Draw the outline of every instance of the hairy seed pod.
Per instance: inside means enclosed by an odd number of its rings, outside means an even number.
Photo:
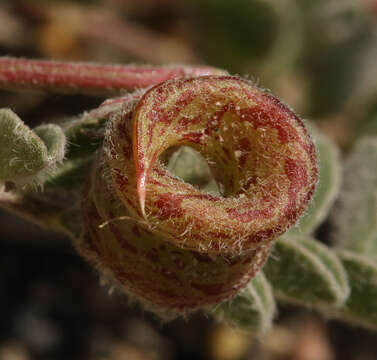
[[[271,95],[257,88],[249,82],[233,76],[205,76],[196,78],[169,80],[149,89],[137,102],[136,98],[122,110],[112,114],[107,128],[104,149],[97,159],[86,188],[83,203],[85,232],[78,246],[79,251],[98,268],[116,280],[125,291],[139,299],[152,310],[164,314],[173,313],[184,314],[201,307],[218,303],[235,295],[262,266],[268,255],[273,240],[295,223],[305,210],[314,192],[318,176],[317,159],[314,145],[301,120],[287,107]],[[192,146],[207,159],[214,176],[221,189],[221,194],[207,193],[170,174],[159,158],[169,149],[182,145]]]

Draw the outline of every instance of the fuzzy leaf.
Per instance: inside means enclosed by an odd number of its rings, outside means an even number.
[[[300,237],[280,237],[276,243],[274,251],[264,269],[267,278],[271,283],[275,293],[278,298],[285,301],[317,308],[326,308],[329,306],[339,306],[343,304],[347,297],[349,292],[346,273],[341,263],[335,254],[328,248],[324,245],[310,238]]]
[[[341,318],[344,318],[351,322],[370,328],[377,329],[377,266],[376,262],[364,256],[356,254],[352,252],[343,250],[338,253],[346,270],[348,275],[351,292],[349,297],[343,308],[340,309],[339,314]]]
[[[22,184],[34,182],[34,177],[49,164],[49,159],[48,150],[42,140],[26,125],[22,121],[15,113],[8,109],[0,109],[0,180],[5,181],[10,181]]]
[[[58,162],[62,162],[64,158],[65,153],[66,139],[63,130],[59,126],[52,124],[42,125],[37,127],[33,129],[36,134],[41,138],[45,145],[47,149],[47,153],[49,158],[49,163],[52,165]]]
[[[52,124],[42,125],[32,130],[26,125],[22,121],[15,113],[8,109],[0,109],[0,180],[7,181],[11,181],[19,185],[23,185],[30,184],[39,185],[43,184],[48,177],[51,176],[56,168],[57,163],[62,162],[65,153],[66,139],[63,131],[59,126]]]
[[[321,134],[311,125],[310,129],[316,143],[319,155],[320,165],[319,182],[312,201],[309,206],[305,214],[299,221],[299,225],[291,229],[289,233],[293,235],[302,233],[307,234],[313,233],[317,227],[324,220],[338,195],[340,190],[341,178],[341,167],[339,150],[336,146],[328,137]]]
[[[70,159],[74,159],[86,157],[94,153],[103,143],[104,129],[106,121],[105,117],[98,118],[86,115],[79,120],[75,120],[66,124],[65,132],[70,145],[68,149],[67,156]]]
[[[229,324],[240,329],[260,334],[264,333],[270,329],[276,309],[272,288],[261,270],[249,283],[246,288],[230,300],[222,303],[213,310],[216,318]]]
[[[369,256],[377,257],[377,174],[376,170],[377,166],[377,136],[363,138],[357,142],[350,156],[345,163],[344,180],[338,204],[332,213],[332,219],[335,225],[334,240],[341,246],[357,252],[366,254]]]

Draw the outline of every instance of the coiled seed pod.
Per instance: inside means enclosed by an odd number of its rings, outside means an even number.
[[[316,150],[302,122],[290,109],[275,98],[242,79],[230,76],[204,76],[195,78],[169,80],[150,89],[139,98],[135,95],[122,110],[112,114],[107,128],[104,149],[99,155],[87,184],[82,205],[86,229],[78,247],[79,251],[98,268],[114,278],[125,291],[139,299],[150,309],[164,315],[175,313],[184,314],[201,307],[218,303],[234,296],[262,266],[268,255],[273,240],[295,223],[305,210],[313,194],[318,176]],[[205,157],[221,190],[221,194],[209,194],[187,183],[169,173],[160,160],[161,155],[171,148],[183,145],[192,146]]]

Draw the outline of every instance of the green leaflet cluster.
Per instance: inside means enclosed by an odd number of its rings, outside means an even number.
[[[103,136],[98,134],[97,130],[103,132],[104,121],[100,118],[85,114],[79,118],[61,126],[54,124],[43,124],[31,130],[13,111],[6,109],[0,109],[0,206],[16,213],[43,226],[52,227],[62,230],[71,235],[80,233],[79,192],[89,167],[96,148],[100,146]]]
[[[42,185],[45,180],[52,174],[57,164],[63,161],[66,142],[64,133],[59,126],[51,124],[39,126],[32,131],[15,113],[8,109],[0,109],[0,181],[6,181],[23,186],[31,184],[36,185]]]

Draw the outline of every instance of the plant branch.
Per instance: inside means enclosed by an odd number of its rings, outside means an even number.
[[[9,57],[0,57],[0,88],[22,90],[26,88],[34,90],[47,90],[60,92],[98,94],[102,94],[106,95],[120,93],[126,90],[131,90],[148,87],[176,77],[188,77],[206,75],[224,74],[224,71],[209,67],[192,67],[180,65],[170,66],[156,66],[116,65],[106,65],[90,63],[74,63],[38,60],[21,59]]]

